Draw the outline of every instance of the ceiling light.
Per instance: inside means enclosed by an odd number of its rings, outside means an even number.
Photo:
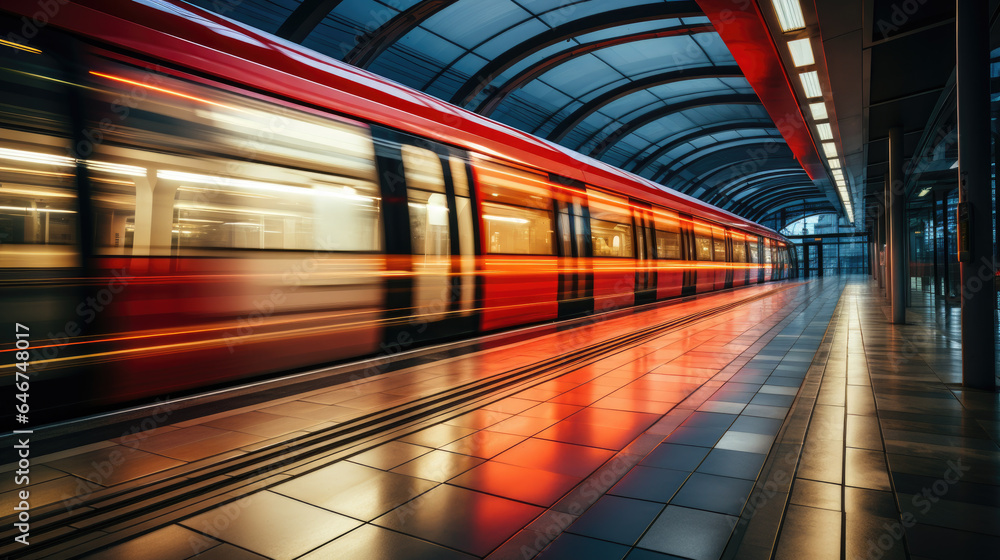
[[[835,143],[831,142],[823,142],[823,147],[825,155],[830,159],[839,157]]]
[[[811,42],[809,38],[789,41],[788,45],[791,56],[795,67],[800,67],[814,65],[815,61],[811,46]]]
[[[830,123],[821,123],[817,125],[817,130],[819,134],[820,139],[824,141],[833,140],[832,129]],[[832,161],[831,164],[832,167]]]
[[[828,114],[825,103],[819,102],[821,103],[813,103],[808,106],[812,114],[813,119],[818,121],[820,120],[824,120],[828,118]]]
[[[786,33],[805,28],[805,24],[800,5],[798,0],[772,0],[772,4],[779,22],[782,31]]]
[[[831,169],[839,169],[841,168],[841,164],[839,160],[840,159],[830,159],[828,162]]]
[[[801,73],[800,78],[807,98],[813,98],[822,97],[823,93],[818,78],[818,71],[811,71],[809,72]]]

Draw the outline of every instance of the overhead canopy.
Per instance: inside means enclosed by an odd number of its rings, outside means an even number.
[[[751,219],[774,221],[780,210],[798,206],[834,208],[829,198],[807,175],[699,3],[688,0],[532,0],[244,0],[236,4],[214,0],[191,0],[192,3],[368,70],[691,195]]]

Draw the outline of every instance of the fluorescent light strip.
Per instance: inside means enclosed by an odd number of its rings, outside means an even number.
[[[815,64],[815,58],[811,46],[811,42],[809,38],[788,41],[788,47],[795,67],[800,67],[809,66]]]
[[[817,129],[819,136],[822,141],[826,141],[833,140],[832,129],[830,123],[821,123],[817,125]]]
[[[829,159],[828,161],[830,168],[834,170],[841,169],[841,164],[839,160],[840,159],[833,158],[835,159]]]
[[[829,158],[834,158],[838,157],[838,154],[836,146],[833,142],[825,142],[822,144],[825,155]]]
[[[828,118],[828,114],[826,106],[822,101],[818,103],[811,103],[809,106],[813,119],[817,121],[824,120]]]
[[[815,98],[822,97],[823,93],[818,77],[818,71],[811,71],[799,74],[807,98]]]
[[[786,33],[805,28],[805,24],[803,14],[798,0],[771,0],[782,31]]]

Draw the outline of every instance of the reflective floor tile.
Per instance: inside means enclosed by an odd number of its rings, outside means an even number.
[[[131,560],[137,558],[148,558],[158,560],[183,560],[189,558],[198,553],[220,546],[221,542],[178,525],[170,525],[165,527],[97,553],[85,556],[85,560]]]
[[[226,543],[220,545],[212,548],[193,557],[194,560],[269,560],[265,557]],[[153,559],[147,556],[139,556],[151,560]]]
[[[753,485],[753,481],[704,474],[695,472],[685,483],[671,501],[671,505],[683,506],[732,515],[739,515],[745,504]]]
[[[842,511],[842,493],[843,489],[841,485],[796,478],[793,484],[790,502],[791,504],[837,511]]]
[[[682,425],[673,432],[665,441],[668,443],[710,448],[714,446],[725,433],[725,429],[721,428],[690,428]]]
[[[204,533],[214,535],[218,539],[277,560],[291,560],[359,526],[359,521],[268,491],[261,491],[222,507],[214,509],[183,521],[182,525]]]
[[[638,548],[635,548],[627,555],[625,560],[685,560],[685,559],[675,556]]]
[[[483,429],[511,417],[512,415],[495,411],[483,410],[477,410],[448,420],[447,419],[446,424],[477,429]]]
[[[739,416],[735,414],[727,414],[711,412],[695,412],[684,421],[682,426],[689,428],[710,428],[721,429],[724,433]]]
[[[553,418],[534,417],[522,415],[516,415],[490,426],[490,430],[493,431],[529,437],[549,427],[559,421]]]
[[[411,503],[405,504],[375,520],[374,524],[478,556],[484,556],[522,528],[544,511],[542,508],[445,484],[437,487]]]
[[[775,560],[797,560],[805,558],[821,560],[839,560],[841,545],[841,513],[837,511],[790,505],[787,510],[777,545]]]
[[[631,469],[608,493],[614,495],[664,503],[668,502],[673,496],[690,474],[690,472],[638,465]]]
[[[184,464],[180,461],[125,446],[112,446],[48,462],[47,466],[88,480],[102,486],[110,486],[138,478]]]
[[[436,448],[441,447],[476,432],[476,429],[444,424],[439,424],[421,430],[406,436],[399,438],[398,441],[426,447]]]
[[[737,519],[726,515],[669,505],[661,514],[638,543],[637,547],[696,560],[718,560],[721,556]]]
[[[685,471],[694,471],[709,452],[709,448],[665,443],[658,446],[643,459],[640,464],[646,466]]]
[[[439,450],[435,450],[392,469],[392,472],[424,479],[440,482],[444,482],[482,463],[485,459]]]
[[[449,484],[545,507],[549,507],[583,479],[581,478],[492,461],[488,461],[451,480]]]
[[[505,433],[488,430],[481,430],[442,447],[443,450],[486,459],[491,458],[524,440],[525,436]]]
[[[536,557],[539,560],[622,560],[629,551],[629,547],[621,545],[572,534],[564,533],[555,540]]]
[[[367,560],[472,560],[474,557],[396,532],[372,525],[364,525],[303,556],[300,560],[362,559]]]
[[[776,419],[752,416],[740,416],[733,424],[730,429],[731,431],[752,433],[770,436],[777,434],[782,424],[782,419]]]
[[[767,455],[759,453],[753,453],[724,449],[713,449],[697,469],[701,473],[752,480],[756,479]]]
[[[774,440],[774,436],[735,431],[731,428],[718,442],[715,447],[718,449],[726,449],[745,452],[765,454],[769,451]]]
[[[382,445],[354,456],[349,457],[350,461],[383,470],[390,470],[404,463],[431,451],[431,448],[424,447],[402,442],[394,441]]]
[[[534,438],[530,438],[494,458],[497,461],[524,467],[533,468],[578,477],[586,477],[612,456],[612,451]]]
[[[344,484],[344,479],[336,480],[336,473],[342,472],[346,469],[327,468],[322,471],[306,475],[272,488],[274,492],[363,521],[369,521],[404,503],[436,486],[437,482],[394,473],[375,470],[373,474],[363,479],[354,479],[351,484]]]
[[[621,450],[638,435],[633,430],[624,430],[577,421],[571,419],[562,421],[535,435],[537,438],[613,450]]]
[[[884,455],[881,451],[876,451],[852,448],[846,448],[845,453],[845,485],[880,490],[891,491]]]
[[[635,543],[665,506],[652,502],[613,496],[604,496],[595,503],[569,527],[568,532],[631,546]]]

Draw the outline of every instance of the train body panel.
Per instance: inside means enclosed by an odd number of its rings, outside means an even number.
[[[99,1],[67,2],[27,43],[0,46],[6,105],[0,111],[0,237],[0,268],[10,308],[36,324],[38,382],[50,382],[48,419],[361,356],[396,353],[430,341],[607,311],[660,300],[789,277],[793,255],[777,233],[679,193],[362,71],[184,4],[123,3],[110,15]],[[38,7],[32,2],[11,0],[0,14],[0,33],[15,37]],[[5,385],[13,383],[12,359],[0,366]]]

